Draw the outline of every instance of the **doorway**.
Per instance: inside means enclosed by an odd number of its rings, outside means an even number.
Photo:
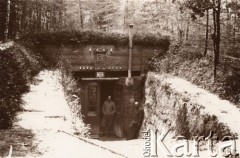
[[[86,83],[85,84],[85,98],[84,96],[85,104],[85,110],[86,122],[89,124],[91,124],[91,136],[97,138],[99,134],[99,123],[100,123],[99,119],[100,115],[99,116],[100,110],[100,105],[99,107],[100,98],[99,91],[100,93],[100,88],[98,82],[88,82]]]
[[[112,97],[112,101],[115,102],[115,97],[114,93],[115,89],[114,90],[116,81],[92,81],[90,82],[85,82],[84,86],[85,88],[84,99],[82,99],[84,102],[84,108],[86,119],[86,123],[90,124],[91,126],[91,137],[94,138],[99,138],[99,134],[102,132],[101,129],[101,124],[103,117],[102,108],[105,101],[107,100],[108,96],[110,96]]]
[[[100,84],[100,119],[101,121],[103,117],[102,108],[105,100],[106,101],[109,95],[110,96],[112,97],[112,101],[114,101],[114,89],[115,81],[101,81]]]

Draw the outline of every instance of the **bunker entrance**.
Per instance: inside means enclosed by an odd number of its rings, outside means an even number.
[[[128,138],[131,132],[130,129],[130,125],[133,120],[134,108],[134,103],[138,101],[141,105],[142,99],[142,90],[143,84],[141,81],[140,77],[133,77],[133,86],[126,85],[126,78],[100,78],[102,79],[94,78],[82,78],[81,83],[81,102],[83,113],[85,117],[85,122],[91,126],[91,138],[100,138],[103,133],[103,129],[101,125],[104,116],[102,110],[104,102],[107,100],[108,96],[111,96],[113,102],[115,103],[116,111],[112,119],[112,123],[111,132],[109,136],[121,138]]]
[[[104,119],[103,118],[102,108],[104,103],[108,98],[108,96],[111,96],[112,100],[115,101],[114,96],[114,89],[116,81],[104,81],[100,82],[100,90],[101,88],[100,93],[100,120]]]
[[[117,84],[117,80],[115,79],[108,79],[107,81],[101,80],[97,80],[93,81],[90,79],[82,79],[85,81],[81,81],[81,90],[82,88],[81,96],[82,106],[83,112],[85,116],[85,121],[86,123],[91,125],[91,137],[94,138],[99,138],[99,137],[102,133],[103,132],[101,124],[103,119],[103,114],[102,110],[104,102],[108,100],[108,96],[111,96],[113,102],[115,103],[115,95],[115,88]],[[111,121],[112,121],[113,125],[112,126],[111,131],[113,135],[117,135],[118,134],[114,131],[115,119],[115,114],[114,116]]]
[[[64,53],[63,51],[61,55],[68,57],[70,60],[72,68],[71,70],[76,75],[79,80],[81,88],[81,104],[85,122],[91,126],[91,138],[99,138],[101,134],[101,123],[103,119],[102,106],[110,95],[116,107],[116,111],[112,120],[113,122],[112,133],[120,138],[127,138],[131,135],[130,126],[134,117],[134,105],[136,101],[141,105],[143,97],[142,94],[142,88],[144,83],[141,82],[141,73],[148,69],[147,61],[152,57],[157,50],[161,51],[160,47],[149,48],[151,47],[134,46],[130,53],[128,47],[123,47],[111,45],[86,45],[77,47],[72,50],[67,51],[67,46]]]

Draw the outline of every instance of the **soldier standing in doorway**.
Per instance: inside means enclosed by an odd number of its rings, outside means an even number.
[[[102,122],[101,124],[103,131],[103,135],[107,134],[108,136],[109,134],[109,137],[112,132],[113,121],[114,117],[113,117],[116,111],[115,103],[112,101],[112,97],[110,96],[109,95],[107,101],[105,101],[102,108],[103,116]]]
[[[138,102],[136,102],[134,103],[133,112],[133,119],[130,125],[130,133],[127,139],[129,140],[132,139],[136,139],[138,137],[138,133],[141,127],[142,121],[143,121],[144,113],[142,108],[140,107]]]

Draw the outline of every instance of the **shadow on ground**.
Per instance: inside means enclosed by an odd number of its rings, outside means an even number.
[[[35,137],[31,130],[26,129],[18,127],[13,129],[0,130],[0,157],[6,157],[9,153],[10,145],[12,145],[12,157],[25,157],[30,153],[34,153],[34,155],[39,156],[42,154],[36,150],[37,145],[33,143]]]
[[[98,140],[103,141],[118,141],[125,140],[120,138],[119,137],[113,134],[109,134],[111,135],[107,135],[101,136],[99,137]]]

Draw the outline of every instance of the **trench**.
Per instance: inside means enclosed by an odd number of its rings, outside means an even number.
[[[160,46],[149,47],[137,46],[133,47],[132,69],[131,73],[133,82],[129,86],[127,83],[128,69],[129,51],[127,47],[110,45],[66,45],[59,47],[55,45],[45,45],[41,47],[41,54],[49,61],[56,63],[62,62],[64,69],[71,77],[72,75],[81,91],[76,93],[80,100],[79,106],[81,106],[81,111],[85,123],[91,126],[90,134],[92,138],[102,139],[98,136],[102,134],[101,123],[103,118],[102,109],[103,103],[107,100],[107,96],[112,96],[112,99],[116,107],[116,112],[114,116],[112,131],[110,135],[114,139],[134,139],[138,138],[139,124],[136,127],[133,138],[130,138],[132,130],[130,126],[134,118],[134,103],[138,102],[141,110],[143,109],[144,89],[144,76],[148,67],[147,61],[150,60],[156,49],[160,54],[166,52],[166,49]],[[139,118],[137,122],[142,122],[143,118]],[[105,140],[109,138],[102,138]]]

